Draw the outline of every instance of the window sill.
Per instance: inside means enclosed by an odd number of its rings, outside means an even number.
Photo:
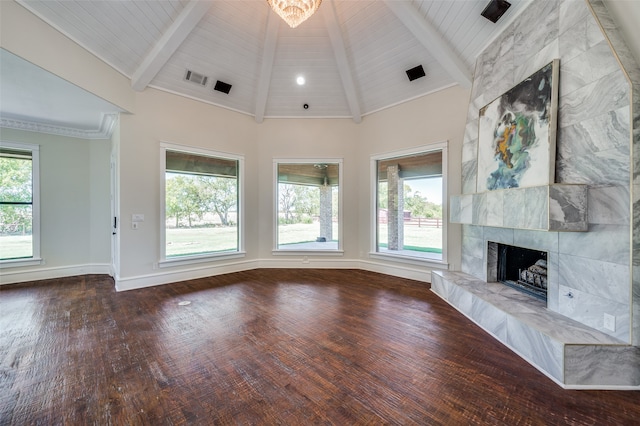
[[[230,259],[243,258],[246,256],[246,252],[235,252],[231,253],[211,254],[196,256],[187,256],[176,258],[165,259],[158,262],[158,268],[164,268],[178,266],[201,263],[225,260]]]
[[[39,258],[27,258],[23,259],[9,259],[0,261],[0,268],[4,269],[5,268],[23,267],[30,266],[37,266],[43,264],[43,259]]]
[[[293,255],[298,256],[302,255],[327,256],[344,256],[344,250],[305,250],[295,249],[291,250],[283,249],[272,249],[272,255],[280,256],[281,255]]]
[[[448,270],[449,264],[445,261],[435,259],[431,259],[423,257],[403,255],[375,252],[370,252],[369,257],[373,259],[404,263],[420,266]]]

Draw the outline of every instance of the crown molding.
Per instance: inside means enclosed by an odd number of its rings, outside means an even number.
[[[94,140],[99,139],[110,139],[115,125],[118,119],[118,114],[104,114],[101,123],[100,128],[96,130],[88,130],[69,127],[52,125],[39,122],[7,118],[4,117],[0,118],[0,127],[55,135],[77,138]]]

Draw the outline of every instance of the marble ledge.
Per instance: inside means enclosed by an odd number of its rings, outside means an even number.
[[[587,191],[587,185],[579,184],[552,184],[533,187],[504,189],[479,193],[465,194],[452,196],[449,205],[451,222],[464,224],[519,229],[554,231],[583,232],[588,230]]]
[[[544,303],[498,283],[486,282],[463,272],[445,271],[432,271],[432,291],[539,370],[563,387],[574,389],[625,389],[640,390],[640,372],[636,371],[640,361],[640,348],[634,346],[547,309]]]

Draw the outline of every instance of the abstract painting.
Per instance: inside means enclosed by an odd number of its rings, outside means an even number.
[[[501,189],[547,185],[554,182],[555,162],[555,144],[557,121],[558,79],[559,61],[556,59],[480,110],[479,121],[477,184],[477,192],[482,192]]]

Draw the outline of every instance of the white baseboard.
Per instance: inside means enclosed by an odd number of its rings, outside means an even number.
[[[131,277],[115,277],[116,287],[116,291],[124,291],[166,284],[194,279],[202,278],[235,272],[239,272],[258,268],[260,264],[256,261],[242,261],[222,264],[199,266],[192,266],[188,268],[182,268],[173,272],[168,268],[162,269],[162,271],[157,273]]]
[[[32,268],[28,270],[2,270],[0,273],[0,285],[58,278],[81,275],[94,274],[100,274],[111,275],[111,264],[85,264],[83,265],[75,265],[55,267],[44,267]]]
[[[164,268],[156,273],[129,277],[122,277],[114,273],[112,266],[108,264],[75,265],[71,266],[33,269],[26,271],[3,271],[0,275],[0,284],[7,284],[89,274],[102,274],[114,276],[117,291],[124,291],[219,275],[261,268],[307,269],[311,268],[326,269],[360,269],[425,282],[430,282],[430,270],[410,266],[403,264],[382,264],[368,260],[314,257],[309,259],[299,258],[278,258],[219,263],[214,265],[189,265],[172,271],[171,268]]]

